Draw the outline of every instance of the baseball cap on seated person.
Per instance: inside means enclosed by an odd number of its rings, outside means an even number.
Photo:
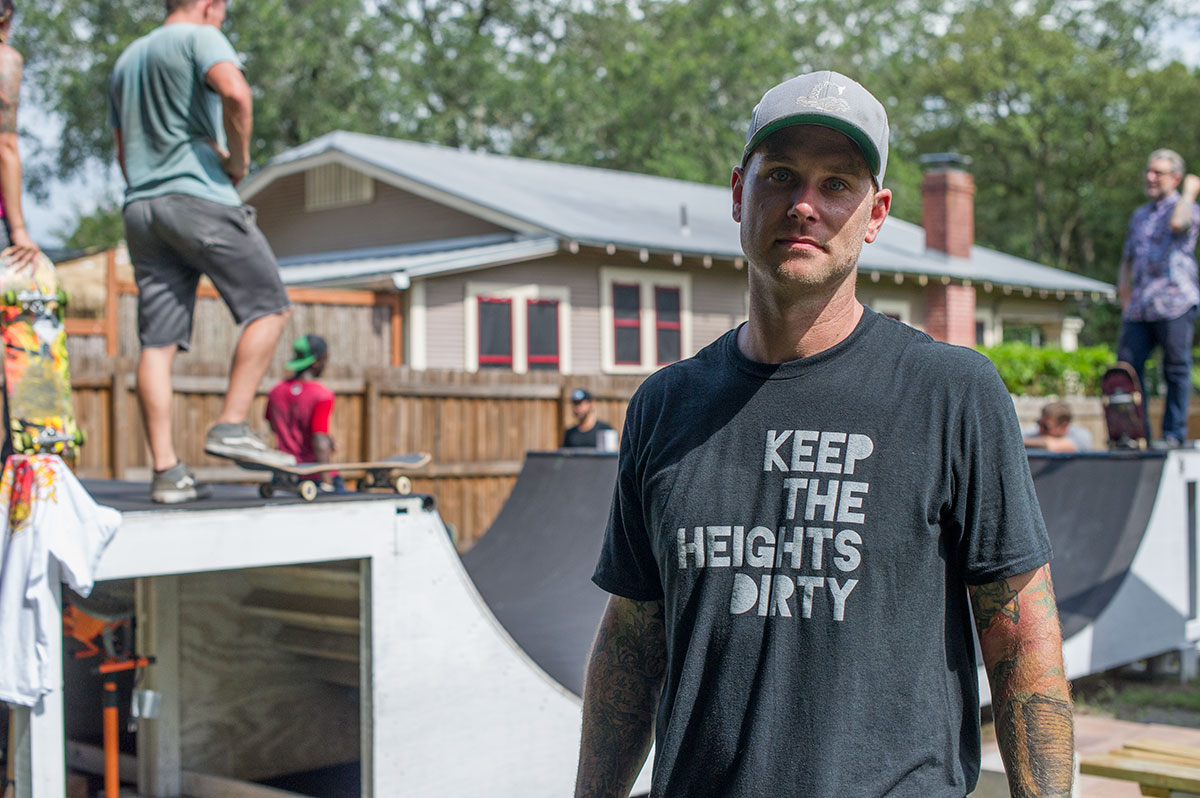
[[[591,401],[592,399],[590,392],[582,388],[577,388],[572,392],[570,397],[573,404],[585,401]]]
[[[295,357],[284,366],[290,371],[297,372],[303,371],[325,355],[327,351],[326,341],[320,336],[313,334],[298,336],[293,345]]]
[[[882,104],[861,85],[840,73],[824,70],[794,77],[775,86],[766,92],[753,111],[741,164],[745,166],[756,147],[767,137],[778,130],[795,125],[819,125],[841,132],[853,141],[862,153],[878,187],[882,186],[887,161],[889,129],[886,112]]]

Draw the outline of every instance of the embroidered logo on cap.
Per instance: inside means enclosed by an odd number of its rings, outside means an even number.
[[[807,96],[801,96],[796,99],[796,104],[816,109],[821,111],[835,113],[846,113],[850,107],[848,102],[840,98],[846,87],[834,83],[830,81],[825,81],[814,86]],[[836,96],[821,96],[830,89],[836,90]]]

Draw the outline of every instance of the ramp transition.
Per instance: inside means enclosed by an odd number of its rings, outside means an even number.
[[[1095,620],[1113,598],[1124,579],[1143,540],[1155,502],[1165,460],[1164,452],[1117,454],[1102,453],[1065,456],[1030,454],[1030,466],[1042,512],[1054,549],[1052,568],[1064,640],[1077,633]]]
[[[566,450],[559,452],[530,452],[507,502],[481,541],[463,557],[464,565],[481,596],[511,637],[544,671],[577,696],[581,696],[587,654],[609,595],[591,583],[591,577],[599,555],[616,480],[617,454]]]

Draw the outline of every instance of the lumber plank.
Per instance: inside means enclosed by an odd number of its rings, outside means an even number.
[[[1147,786],[1163,788],[1188,794],[1200,795],[1200,768],[1169,763],[1148,760],[1118,752],[1088,757],[1081,762],[1081,772],[1085,774],[1134,781]]]
[[[358,635],[328,633],[291,627],[286,627],[275,638],[276,645],[283,650],[313,658],[358,664],[360,657],[360,643]]]
[[[317,565],[300,566],[278,566],[267,568],[254,569],[248,572],[248,579],[253,586],[281,593],[289,593],[357,601],[359,597],[359,575],[357,570],[352,571],[339,568],[328,568]],[[357,561],[351,561],[352,565],[357,566]]]
[[[1174,743],[1147,738],[1138,738],[1123,744],[1122,748],[1128,750],[1163,753],[1182,758],[1193,760],[1197,766],[1200,766],[1200,746],[1196,746]]]
[[[313,630],[348,633],[357,633],[359,629],[358,601],[291,594],[256,588],[241,603],[242,610],[248,614],[280,621],[286,624]]]

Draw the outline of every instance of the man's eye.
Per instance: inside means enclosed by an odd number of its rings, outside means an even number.
[[[782,182],[790,179],[790,174],[786,169],[778,168],[779,169],[774,169],[769,172],[769,179]]]
[[[827,181],[827,186],[834,191],[842,191],[848,189],[848,185],[845,181],[835,178]]]

